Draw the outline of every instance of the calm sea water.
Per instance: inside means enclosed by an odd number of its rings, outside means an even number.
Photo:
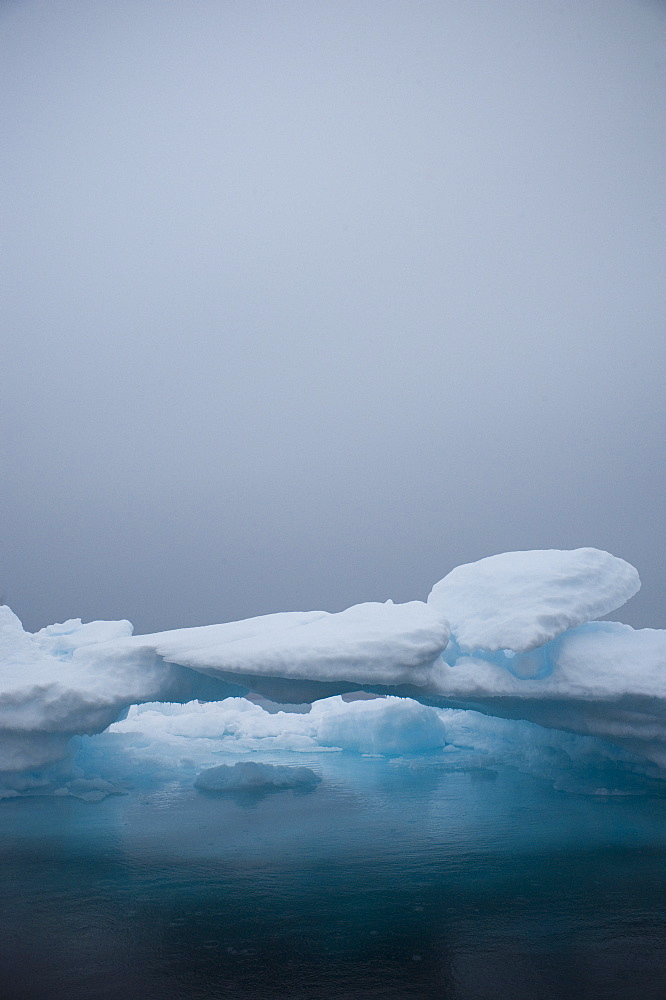
[[[92,998],[157,1000],[237,998],[313,1000],[371,998],[559,1000],[565,998],[662,1000],[666,995],[666,799],[642,797],[608,799],[557,793],[543,781],[507,770],[447,773],[425,762],[396,763],[342,754],[297,761],[317,766],[325,779],[312,794],[281,792],[259,797],[207,796],[176,784],[134,789],[96,804],[70,799],[9,800],[0,804],[0,995],[3,1000],[85,1000]]]

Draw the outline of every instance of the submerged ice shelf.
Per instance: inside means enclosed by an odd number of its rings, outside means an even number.
[[[594,756],[597,773],[641,774],[651,782],[666,773],[666,632],[592,620],[622,606],[641,586],[636,570],[623,560],[593,548],[505,553],[456,568],[433,588],[427,602],[360,604],[334,615],[323,611],[278,613],[237,622],[134,636],[129,621],[80,623],[76,618],[29,635],[8,607],[0,608],[0,795],[51,792],[95,798],[107,793],[105,777],[97,787],[80,758],[72,771],[73,737],[112,732],[131,742],[132,727],[140,718],[144,741],[163,745],[162,764],[176,771],[191,754],[180,747],[179,755],[163,749],[187,738],[195,744],[245,733],[244,739],[293,751],[339,747],[359,753],[402,754],[437,753],[451,759],[458,751],[493,752],[516,767],[551,755],[547,776],[556,779],[558,754],[562,773],[587,767]],[[301,706],[298,712],[267,711],[244,698]],[[348,703],[339,696],[368,691],[382,700]],[[131,708],[149,702],[150,710]],[[117,722],[129,710],[127,723]]]

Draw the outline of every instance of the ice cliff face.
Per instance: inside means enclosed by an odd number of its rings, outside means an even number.
[[[16,792],[42,781],[41,775],[66,757],[72,735],[101,733],[132,705],[150,702],[216,701],[253,692],[279,702],[308,703],[353,691],[408,697],[429,706],[472,709],[503,718],[525,720],[574,733],[598,736],[666,767],[666,632],[592,621],[624,604],[641,586],[636,570],[624,561],[594,548],[506,553],[456,568],[433,588],[427,602],[360,604],[336,615],[320,611],[276,614],[230,623],[132,637],[130,622],[95,622],[84,625],[77,619],[29,635],[9,608],[0,608],[0,785]]]

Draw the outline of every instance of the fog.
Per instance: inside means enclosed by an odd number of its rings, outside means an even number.
[[[634,625],[666,626],[664,244],[666,7],[646,0],[356,0],[352,3],[224,0],[4,0],[0,7],[3,160],[2,463],[0,582],[6,599],[31,629],[68,617],[132,619],[138,631],[206,623],[289,609],[340,609],[356,601],[424,599],[433,583],[457,564],[508,549],[599,546],[637,565],[644,589],[618,617]]]

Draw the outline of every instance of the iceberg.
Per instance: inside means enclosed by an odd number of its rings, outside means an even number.
[[[275,765],[243,760],[233,765],[220,765],[206,769],[197,776],[193,786],[203,791],[214,792],[261,792],[269,790],[302,789],[310,789],[322,780],[312,769],[302,766]]]
[[[447,743],[446,728],[439,711],[410,699],[390,696],[348,703],[339,695],[315,702],[306,712],[280,711],[268,711],[266,706],[252,704],[245,699],[227,699],[222,702],[175,705],[156,704],[132,707],[125,719],[111,726],[109,732],[133,738],[125,743],[165,763],[168,758],[176,759],[188,754],[206,758],[220,748],[214,744],[224,740],[224,749],[237,753],[273,750],[313,753],[344,750],[366,755],[392,757],[441,749]]]
[[[0,608],[0,783],[5,795],[70,788],[72,780],[98,780],[86,774],[65,775],[76,746],[72,738],[102,733],[137,706],[157,703],[171,708],[151,709],[159,718],[212,727],[211,738],[220,737],[218,710],[174,714],[175,706],[197,702],[234,704],[235,726],[256,725],[253,738],[289,739],[292,749],[338,747],[357,753],[443,752],[447,744],[441,710],[478,713],[597,739],[666,771],[666,632],[595,620],[623,605],[641,586],[637,571],[622,559],[593,548],[505,553],[458,567],[433,587],[427,601],[364,603],[334,614],[323,611],[277,613],[235,622],[134,636],[129,621],[82,623],[78,618],[28,634],[10,608]],[[285,712],[266,710],[244,699],[302,706],[298,722],[284,725]],[[362,691],[375,698],[367,703],[342,700]],[[88,789],[94,796],[103,786]]]
[[[132,707],[126,719],[111,726],[106,734],[81,749],[78,760],[85,764],[101,756],[120,787],[131,778],[131,772],[160,774],[162,782],[172,782],[176,774],[183,784],[201,785],[201,774],[214,777],[221,756],[237,764],[281,760],[290,762],[303,757],[319,777],[337,776],[341,758],[358,757],[381,759],[411,771],[494,773],[498,766],[508,766],[550,782],[553,787],[588,794],[642,794],[661,784],[660,769],[644,757],[593,736],[581,736],[519,720],[510,721],[467,710],[431,708],[408,698],[388,697],[346,703],[339,695],[313,703],[309,712],[281,711],[278,706],[254,705],[245,699],[231,698],[222,702],[179,705],[152,704]],[[233,769],[227,763],[218,773],[224,777]]]

